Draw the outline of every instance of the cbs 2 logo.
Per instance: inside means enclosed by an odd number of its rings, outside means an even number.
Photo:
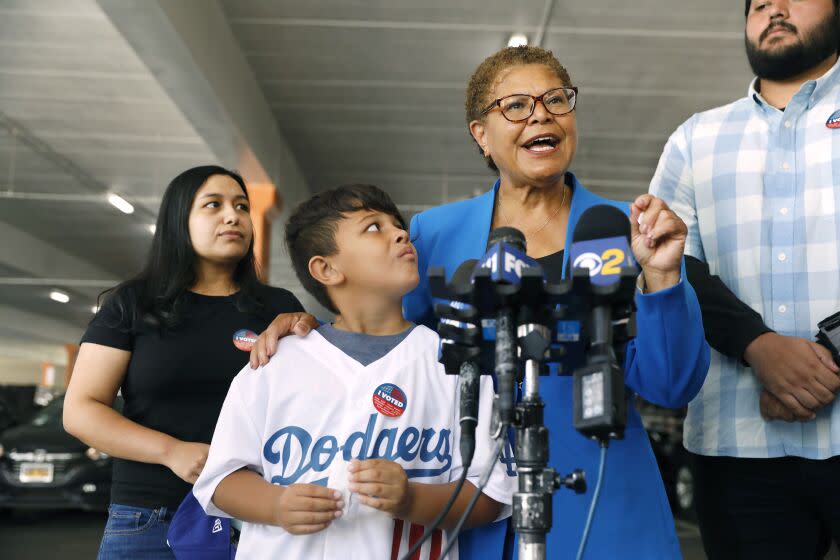
[[[626,256],[623,250],[615,248],[610,248],[599,255],[593,252],[586,252],[581,254],[574,260],[573,267],[589,269],[590,276],[603,275],[618,275],[621,271],[621,265],[625,260]]]

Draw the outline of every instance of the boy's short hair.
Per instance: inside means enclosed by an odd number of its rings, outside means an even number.
[[[285,239],[294,270],[304,288],[322,305],[334,313],[340,313],[329,297],[325,286],[313,278],[309,271],[309,260],[315,256],[328,256],[336,254],[338,247],[335,237],[339,221],[345,218],[347,214],[360,210],[367,210],[381,212],[396,218],[402,227],[407,230],[405,220],[388,194],[374,185],[362,184],[349,184],[319,193],[299,205],[294,211],[286,224]]]

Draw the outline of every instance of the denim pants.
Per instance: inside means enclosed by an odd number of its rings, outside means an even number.
[[[97,560],[175,560],[174,556],[166,542],[167,533],[173,512],[164,507],[153,509],[114,504],[110,504],[107,521]]]

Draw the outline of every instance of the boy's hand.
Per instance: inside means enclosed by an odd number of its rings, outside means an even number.
[[[349,473],[350,489],[357,494],[361,503],[374,508],[391,514],[399,518],[404,516],[406,512],[410,510],[410,504],[413,497],[406,473],[400,465],[392,461],[381,459],[372,459],[363,461],[355,460],[351,462],[348,468]]]
[[[325,487],[312,484],[293,484],[285,488],[277,487],[280,492],[275,504],[275,511],[274,516],[275,524],[281,527],[291,534],[297,535],[312,534],[327,528],[331,522],[341,516],[344,505],[340,492]]]

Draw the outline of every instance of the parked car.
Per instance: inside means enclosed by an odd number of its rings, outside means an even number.
[[[12,408],[4,399],[0,398],[0,433],[18,424],[19,420]]]
[[[683,445],[683,426],[686,410],[682,409],[676,410],[661,408],[638,399],[637,405],[650,440],[662,477],[674,516],[683,520],[696,521],[694,477],[688,454]]]
[[[21,508],[106,510],[110,499],[111,473],[111,459],[107,454],[88,446],[64,431],[62,419],[64,398],[60,395],[25,423],[0,433],[0,508]],[[121,410],[121,399],[117,399],[117,408]]]

